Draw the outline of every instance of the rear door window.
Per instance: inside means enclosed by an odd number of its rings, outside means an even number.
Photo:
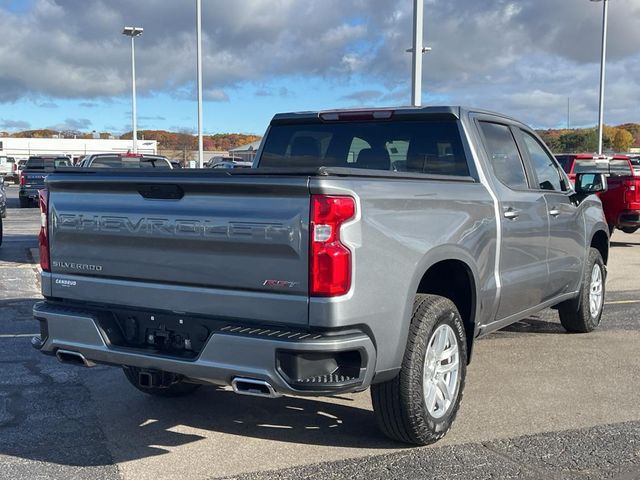
[[[529,187],[522,159],[519,152],[515,139],[510,129],[507,125],[481,121],[480,126],[485,138],[487,152],[493,168],[494,173],[501,183],[514,190],[523,190]]]

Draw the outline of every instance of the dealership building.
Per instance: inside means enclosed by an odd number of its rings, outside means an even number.
[[[39,138],[22,138],[0,137],[0,156],[6,156],[18,159],[25,159],[32,156],[64,155],[74,157],[97,153],[125,153],[133,150],[132,140],[98,139]],[[147,154],[157,154],[157,140],[137,140],[138,153]]]

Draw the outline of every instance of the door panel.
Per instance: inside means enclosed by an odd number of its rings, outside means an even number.
[[[501,320],[536,306],[542,302],[548,279],[547,256],[547,249],[549,222],[544,192],[532,191],[529,187],[530,183],[525,170],[523,160],[510,127],[506,125],[480,119],[478,124],[482,133],[486,153],[493,170],[494,186],[500,203],[502,239],[500,254],[500,275],[502,287],[496,320]]]
[[[549,214],[549,233],[547,258],[549,273],[549,280],[543,296],[544,301],[550,300],[562,294],[574,292],[578,289],[580,284],[586,244],[584,220],[577,205],[570,199],[569,181],[554,157],[537,137],[531,133],[521,129],[517,132],[525,158],[532,169],[531,176],[536,178],[534,187],[544,194]]]
[[[548,286],[543,299],[548,300],[565,293],[577,292],[581,280],[586,244],[584,219],[577,207],[565,193],[545,193],[545,197],[549,210],[549,245],[548,249],[549,281]]]

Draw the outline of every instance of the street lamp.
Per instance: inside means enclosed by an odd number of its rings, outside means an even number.
[[[132,73],[132,128],[133,154],[137,153],[137,115],[136,92],[135,56],[135,38],[143,34],[144,29],[141,27],[136,27],[130,26],[124,28],[122,34],[131,37],[131,51]]]
[[[598,138],[599,143],[598,150],[598,154],[602,156],[603,150],[604,120],[604,103],[606,62],[607,40],[608,16],[608,6],[609,0],[590,0],[593,2],[603,2],[603,21],[602,36],[601,59],[600,84],[599,111]]]
[[[203,143],[203,131],[202,104],[203,98],[202,75],[202,5],[201,0],[196,0],[196,7],[197,25],[196,29],[197,39],[197,73],[198,115],[198,160],[199,168],[203,168],[204,164]]]
[[[431,47],[423,47],[424,0],[414,0],[413,33],[413,48],[405,51],[412,53],[412,106],[421,106],[422,102],[422,58],[423,54],[431,51]]]

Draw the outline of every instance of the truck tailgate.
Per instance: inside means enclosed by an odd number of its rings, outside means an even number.
[[[307,177],[286,177],[210,175],[202,172],[190,174],[125,173],[112,171],[103,173],[58,173],[48,177],[50,246],[52,279],[50,295],[60,298],[92,299],[101,302],[260,321],[267,320],[298,324],[307,322],[309,191]],[[57,280],[75,278],[71,283]]]

